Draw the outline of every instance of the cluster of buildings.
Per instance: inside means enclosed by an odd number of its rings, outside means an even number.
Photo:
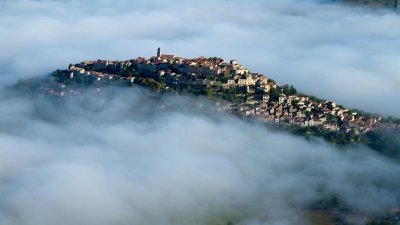
[[[125,79],[118,74],[122,69],[125,62],[114,61],[102,60],[98,60],[96,61],[85,61],[75,65],[70,65],[68,69],[69,71],[69,75],[70,79],[77,77],[84,77],[91,78],[94,80],[101,81],[118,80]],[[104,72],[107,68],[110,71]]]
[[[242,75],[248,73],[249,71],[241,65],[238,64],[236,60],[231,60],[230,63],[225,62],[223,59],[215,57],[211,58],[200,57],[191,59],[188,59],[171,55],[161,54],[161,49],[159,48],[157,52],[157,56],[152,57],[149,59],[140,57],[130,61],[138,70],[147,71],[158,71],[160,75],[175,73],[186,75],[201,74],[207,76],[213,76],[234,74],[237,75]]]
[[[218,76],[223,76],[229,79],[223,84],[224,88],[229,88],[233,86],[256,86],[269,92],[270,85],[268,85],[267,79],[264,75],[256,73],[249,73],[249,70],[245,68],[235,60],[230,60],[229,63],[220,58],[214,57],[209,58],[201,57],[189,59],[180,57],[173,55],[161,54],[161,49],[158,49],[157,55],[150,58],[137,57],[139,58],[123,61],[112,61],[108,60],[86,61],[73,65],[69,65],[70,78],[77,76],[86,76],[98,81],[122,80],[132,82],[136,78],[133,76],[121,76],[121,73],[128,68],[132,68],[140,74],[158,78],[164,76],[177,77],[180,83],[187,83],[195,85],[205,85],[209,86],[215,84],[214,78]]]
[[[303,127],[313,126],[314,127],[322,127],[327,130],[332,131],[342,130],[348,132],[353,131],[357,133],[366,132],[376,128],[382,118],[380,117],[374,117],[366,118],[337,105],[333,102],[327,100],[323,101],[312,101],[308,96],[296,95],[290,95],[280,94],[278,100],[279,101],[270,101],[269,95],[265,94],[261,101],[252,102],[249,104],[231,105],[231,110],[235,110],[246,116],[256,116],[262,118],[263,120],[278,123],[284,123],[296,125]]]
[[[156,56],[149,58],[139,58],[123,61],[111,61],[107,60],[85,61],[74,65],[70,65],[67,72],[70,79],[78,77],[85,77],[101,83],[132,83],[139,77],[150,77],[165,83],[167,88],[171,77],[175,83],[202,86],[206,88],[219,88],[224,90],[234,88],[245,88],[247,97],[245,102],[229,104],[228,111],[235,112],[245,116],[252,116],[259,117],[266,121],[291,124],[306,127],[310,126],[321,127],[327,130],[334,131],[342,130],[347,132],[352,131],[357,133],[366,132],[375,128],[389,125],[381,122],[381,117],[363,117],[330,101],[314,101],[307,96],[294,94],[290,95],[285,95],[282,87],[277,86],[274,81],[259,73],[252,73],[241,65],[235,60],[230,60],[229,63],[220,58],[214,57],[209,58],[201,57],[190,59],[163,54],[159,48]],[[270,93],[271,88],[278,90],[279,96],[272,99]],[[253,98],[256,94],[259,98]]]

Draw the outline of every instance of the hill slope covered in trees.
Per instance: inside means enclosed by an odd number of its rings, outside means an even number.
[[[395,9],[399,10],[398,0],[336,0],[339,2],[348,4],[361,5],[372,7],[382,7]]]

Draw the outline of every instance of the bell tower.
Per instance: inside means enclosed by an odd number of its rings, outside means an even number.
[[[161,50],[160,46],[157,50],[157,58],[160,58],[161,56]]]

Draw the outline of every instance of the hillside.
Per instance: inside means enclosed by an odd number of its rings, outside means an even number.
[[[345,3],[345,4],[360,5],[371,7],[381,7],[395,9],[399,9],[398,0],[338,0],[338,2]]]
[[[271,78],[259,73],[255,73],[250,71],[235,60],[226,61],[217,57],[201,57],[191,59],[161,54],[160,48],[156,56],[149,58],[140,58],[122,61],[99,60],[95,61],[86,61],[76,64],[71,64],[67,70],[58,70],[52,73],[51,77],[40,81],[25,80],[18,83],[16,87],[27,94],[40,93],[53,96],[64,97],[72,94],[79,94],[80,88],[89,86],[102,87],[107,85],[136,87],[134,86],[142,86],[150,89],[159,94],[180,94],[207,97],[216,107],[220,111],[224,111],[245,118],[262,122],[278,128],[282,128],[294,134],[309,137],[318,136],[335,145],[343,146],[354,143],[365,144],[385,155],[395,158],[400,158],[400,120],[395,118],[385,118],[379,115],[350,109],[331,101],[299,93],[291,84],[279,85]]]

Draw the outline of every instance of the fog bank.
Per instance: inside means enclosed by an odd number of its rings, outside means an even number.
[[[185,97],[165,97],[160,100],[139,89],[109,90],[106,95],[99,95],[91,91],[81,96],[60,102],[54,102],[45,98],[27,99],[19,97],[1,97],[0,116],[0,222],[6,225],[97,224],[205,224],[212,216],[233,215],[249,208],[266,215],[267,221],[252,220],[247,223],[266,224],[309,224],[298,210],[325,196],[334,195],[339,197],[356,212],[374,215],[400,204],[400,180],[396,178],[400,171],[399,166],[363,148],[340,151],[321,141],[316,140],[311,142],[285,134],[268,130],[264,127],[244,122],[223,113],[201,113],[201,108],[193,108],[200,105],[208,106],[204,100]]]
[[[252,71],[261,72],[283,84],[288,83],[295,85],[302,92],[333,100],[350,108],[357,108],[386,115],[390,114],[400,117],[400,104],[394,104],[400,94],[400,48],[400,17],[392,11],[374,10],[364,8],[344,7],[334,4],[320,3],[325,1],[270,0],[262,1],[255,0],[237,1],[224,0],[216,1],[165,1],[161,0],[149,1],[123,0],[117,2],[108,0],[88,1],[15,0],[17,1],[0,1],[0,35],[2,39],[0,46],[0,78],[2,83],[12,83],[18,78],[35,76],[49,73],[58,68],[66,68],[69,64],[92,59],[124,59],[154,55],[156,48],[160,46],[165,52],[185,57],[208,56],[218,56],[228,59],[236,59]]]

